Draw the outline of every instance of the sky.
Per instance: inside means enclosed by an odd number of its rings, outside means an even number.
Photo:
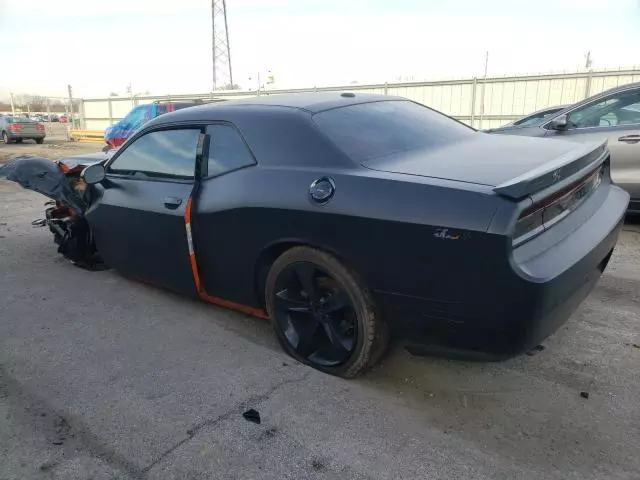
[[[246,89],[255,87],[257,73],[271,71],[275,78],[274,87],[285,88],[408,80],[423,80],[483,76],[485,52],[489,51],[488,74],[495,75],[583,70],[586,53],[590,50],[594,69],[640,66],[640,0],[230,0],[226,0],[234,82]],[[0,0],[0,100],[10,93],[66,96],[66,85],[72,84],[75,97],[107,97],[112,91],[124,96],[130,82],[135,93],[148,91],[153,94],[202,93],[212,90],[211,0]]]

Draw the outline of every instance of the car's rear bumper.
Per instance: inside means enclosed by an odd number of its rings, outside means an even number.
[[[397,323],[396,333],[411,352],[417,354],[440,354],[471,359],[498,360],[511,357],[534,347],[564,324],[594,287],[609,261],[619,235],[628,202],[628,193],[612,185],[604,201],[594,214],[563,240],[521,264],[514,264],[513,278],[505,279],[493,278],[487,271],[486,283],[496,282],[496,289],[507,284],[518,284],[502,295],[498,292],[495,300],[482,304],[460,302],[455,305],[434,307],[435,300],[402,297],[397,295],[385,295],[384,302],[388,315],[394,316],[394,312],[402,311],[403,321]],[[457,315],[448,318],[445,310],[455,308]],[[481,288],[491,290],[485,283]],[[439,309],[442,315],[434,314]]]
[[[9,134],[8,135],[8,136],[10,140],[21,139],[34,139],[45,138],[46,134],[44,133],[30,133],[18,132],[14,132]]]

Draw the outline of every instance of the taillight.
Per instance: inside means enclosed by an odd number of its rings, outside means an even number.
[[[12,131],[19,131],[24,129],[24,126],[21,124],[12,124],[7,128]]]
[[[602,166],[564,188],[526,208],[520,215],[517,222],[513,238],[513,245],[517,246],[540,234],[571,213],[600,185],[605,166]]]
[[[36,126],[37,130],[39,131],[43,131],[45,130],[45,126],[43,124],[39,123]]]

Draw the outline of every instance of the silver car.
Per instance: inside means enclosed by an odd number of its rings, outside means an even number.
[[[609,90],[566,108],[547,118],[540,125],[493,129],[488,133],[557,138],[581,142],[593,142],[606,139],[611,153],[612,170],[611,175],[614,181],[629,192],[631,196],[628,212],[640,214],[640,83],[633,83]]]
[[[14,143],[12,142],[20,143],[26,139],[33,139],[37,144],[42,144],[46,135],[44,125],[30,118],[15,116],[4,116],[0,118],[0,136],[5,144]]]

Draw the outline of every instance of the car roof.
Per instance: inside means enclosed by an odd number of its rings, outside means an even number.
[[[212,103],[186,108],[160,116],[151,121],[155,125],[180,121],[193,121],[208,120],[213,114],[218,115],[226,111],[233,111],[237,112],[239,108],[251,107],[270,108],[274,110],[290,109],[312,113],[316,113],[334,108],[365,103],[394,100],[408,100],[402,97],[374,94],[351,93],[338,91],[334,92],[305,93],[274,95],[263,95],[249,98]]]
[[[592,96],[593,97],[605,95],[608,95],[615,92],[629,89],[640,88],[640,82],[632,82],[634,83],[630,83],[611,88],[600,93]]]
[[[557,112],[561,115],[574,109],[585,104],[590,103],[595,100],[622,91],[640,88],[640,82],[631,83],[618,86],[590,96],[585,99],[570,105],[569,105],[560,112]]]

